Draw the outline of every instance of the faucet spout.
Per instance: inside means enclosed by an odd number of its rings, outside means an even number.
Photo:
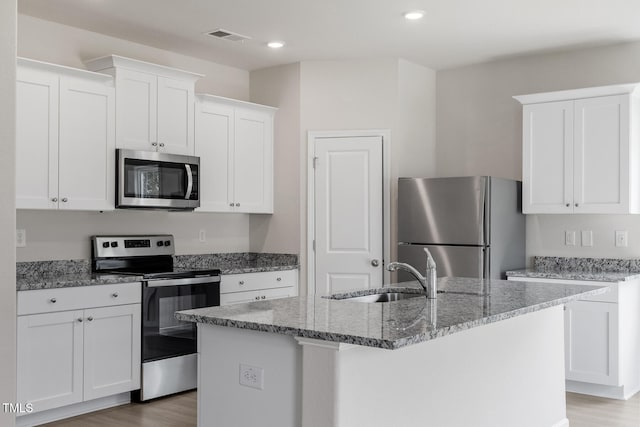
[[[436,271],[436,264],[428,249],[424,248],[427,258],[426,273],[425,277],[421,274],[412,266],[408,264],[399,262],[393,262],[387,265],[387,270],[392,271],[402,270],[411,274],[418,281],[425,291],[428,298],[435,299],[437,295],[437,289],[436,284],[437,280]]]

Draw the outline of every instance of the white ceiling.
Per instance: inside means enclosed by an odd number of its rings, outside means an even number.
[[[249,70],[298,61],[382,57],[399,57],[436,69],[443,69],[510,56],[616,43],[640,39],[640,0],[18,0],[19,12],[45,19]],[[215,39],[203,34],[218,27],[252,37],[250,41],[239,43]],[[404,20],[403,12],[420,8],[427,13],[423,20],[412,22]],[[264,43],[274,39],[286,41],[286,47],[276,51],[267,48]]]

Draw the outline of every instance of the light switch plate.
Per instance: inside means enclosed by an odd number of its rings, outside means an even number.
[[[565,231],[565,245],[570,246],[575,246],[576,242],[576,232],[574,231]]]
[[[591,230],[582,230],[581,232],[581,236],[582,246],[585,247],[592,247],[593,245],[593,234]]]
[[[616,230],[615,233],[615,246],[618,247],[627,247],[628,245],[628,232],[625,230]]]

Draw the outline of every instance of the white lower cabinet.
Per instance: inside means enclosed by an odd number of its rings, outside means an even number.
[[[509,280],[595,286],[609,286],[611,291],[566,304],[564,320],[565,328],[565,375],[567,391],[619,399],[627,399],[640,390],[640,281],[603,282],[509,277]]]
[[[18,294],[17,345],[17,402],[32,402],[34,413],[138,389],[140,385],[140,326],[141,322],[140,283],[78,287],[76,296],[73,288],[24,291]],[[46,302],[50,307],[48,313],[28,314],[41,311],[41,306]],[[82,305],[87,308],[74,309]],[[59,307],[65,311],[55,311]]]
[[[261,272],[237,274],[223,275],[221,279],[221,286],[220,305],[226,305],[290,297],[298,295],[298,270],[292,270],[269,272]]]

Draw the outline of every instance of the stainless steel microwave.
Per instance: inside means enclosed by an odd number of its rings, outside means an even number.
[[[117,149],[116,154],[117,160],[116,181],[116,208],[139,208],[181,210],[192,210],[200,206],[199,193],[199,180],[200,164],[199,157],[123,149]]]

